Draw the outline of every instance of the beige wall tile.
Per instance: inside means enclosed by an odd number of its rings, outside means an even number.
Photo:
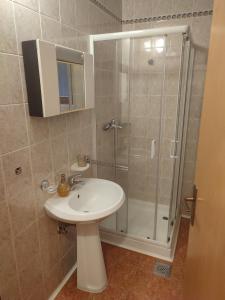
[[[66,136],[58,136],[58,137],[51,140],[52,151],[53,159],[53,163],[54,171],[57,172],[61,170],[67,170],[68,164],[67,166],[68,160],[68,153],[67,140]]]
[[[87,109],[89,110],[82,111],[80,117],[80,127],[82,128],[86,128],[92,126],[92,124],[93,110],[91,109]],[[76,117],[76,115],[73,116]]]
[[[20,76],[19,59],[17,56],[4,54],[0,54],[0,67],[1,71],[0,76],[0,90],[2,91],[1,95],[0,104],[10,104],[21,103],[23,100],[21,81]]]
[[[29,185],[23,186],[18,189],[16,194],[11,196],[12,197],[8,197],[8,202],[10,214],[12,225],[13,231],[16,236],[18,234],[30,225],[35,220],[36,216],[36,201],[34,192],[32,184],[30,183]]]
[[[122,18],[123,20],[132,19],[134,15],[134,5],[135,1],[133,0],[123,0],[122,3]]]
[[[75,1],[71,0],[63,1],[65,0],[60,0],[60,8],[61,20],[63,24],[68,25],[72,27],[75,27],[76,21],[75,11],[76,12],[75,4],[76,6]]]
[[[179,96],[165,96],[163,100],[163,116],[166,118],[171,118],[176,119],[177,115],[178,97]]]
[[[78,112],[74,113],[71,113],[67,115],[68,127],[68,132],[72,132],[80,129],[81,120],[81,116],[82,112]]]
[[[101,3],[108,9],[116,15],[116,16],[121,17],[122,8],[122,4],[121,2],[123,1],[117,0],[99,0],[100,4]]]
[[[148,117],[153,118],[160,118],[161,114],[162,104],[162,97],[160,96],[151,96],[148,102],[147,111],[147,113]]]
[[[26,114],[28,129],[29,142],[30,144],[34,144],[39,143],[49,138],[49,132],[48,119],[44,118],[42,118],[30,117],[29,112],[28,105],[26,105]]]
[[[8,154],[3,157],[3,169],[5,178],[6,188],[6,196],[9,197],[13,197],[31,185],[32,181],[31,170],[29,149],[24,149],[19,151]],[[15,171],[17,168],[21,168],[22,172],[18,176]]]
[[[76,20],[75,18],[76,24],[76,28],[81,31],[87,33],[89,32],[91,28],[90,27],[90,3],[89,5],[90,1],[88,0],[76,0],[76,10],[75,15],[76,13]]]
[[[56,265],[60,257],[59,248],[59,235],[57,232],[57,222],[49,218],[49,217],[45,215],[39,218],[39,231],[40,245],[41,255],[43,263],[43,270],[45,274],[49,274],[49,273],[55,264]],[[63,253],[62,257],[65,253]]]
[[[41,181],[47,178],[51,174],[53,170],[51,154],[51,149],[50,142],[46,141],[39,144],[33,145],[31,148],[31,157],[32,167],[35,183],[35,184],[40,185]]]
[[[72,163],[73,163],[77,160],[77,156],[81,151],[81,134],[79,130],[76,130],[74,131],[68,135],[69,158],[69,162]]]
[[[14,276],[15,277],[13,277],[3,285],[1,285],[0,289],[0,293],[2,297],[2,299],[11,300],[21,300],[21,296],[20,293],[18,280],[16,274],[16,272]]]
[[[214,9],[213,8],[213,0],[196,0],[194,1],[193,2],[193,11],[208,10]]]
[[[61,25],[59,21],[51,19],[51,18],[44,16],[41,17],[42,35],[43,39],[57,44],[61,44],[62,37],[61,30]]]
[[[42,216],[46,214],[44,207],[45,202],[49,199],[49,195],[48,193],[41,190],[40,186],[40,182],[38,179],[35,183],[35,189],[34,189],[36,201],[36,212],[38,217]],[[58,183],[56,176],[55,177],[52,171],[47,177],[45,177],[49,182],[50,184],[54,184]]]
[[[10,224],[8,211],[8,207],[5,201],[1,201],[3,202],[0,202],[0,237],[1,243],[3,243],[7,241],[10,241],[11,232],[10,228]]]
[[[134,18],[142,18],[150,16],[153,14],[153,1],[151,0],[143,0],[141,1],[133,1],[134,3]]]
[[[0,3],[0,29],[1,27],[0,36],[0,51],[11,53],[17,53],[17,46],[16,41],[15,26],[13,16],[13,6],[12,1],[6,0],[1,0]]]
[[[169,157],[168,155],[167,159],[160,159],[159,166],[160,170],[160,174],[159,176],[163,178],[172,178],[173,176],[174,160],[169,158]]]
[[[22,90],[23,94],[23,98],[24,102],[28,102],[27,89],[26,87],[25,76],[24,66],[23,59],[22,57],[19,57],[20,70],[21,78]]]
[[[74,265],[76,261],[76,251],[74,246],[73,248],[71,248],[63,258],[61,262],[61,266],[63,274],[66,275],[69,271],[71,269],[71,265]]]
[[[81,153],[86,154],[84,155],[92,156],[92,147],[93,143],[92,128],[91,126],[84,128],[82,132],[81,149]]]
[[[43,14],[51,17],[58,20],[59,18],[59,0],[47,0],[49,1],[44,0],[40,0],[40,12]]]
[[[53,266],[51,270],[48,274],[44,274],[44,278],[46,294],[46,295],[47,300],[52,293],[58,286],[62,279],[63,277],[64,279],[63,272],[61,262],[60,260],[57,264]]]
[[[26,300],[31,299],[38,299],[37,297],[38,295],[43,297],[44,286],[43,285],[43,279],[41,267],[42,266],[40,257],[37,254],[32,257],[31,261],[25,266],[24,267],[19,274],[21,290],[22,292],[22,299]]]
[[[16,265],[14,256],[13,252],[13,248],[10,240],[4,242],[2,242],[0,246],[0,252],[1,258],[5,258],[0,260],[0,281],[1,283],[0,290],[4,288],[10,280],[14,279],[15,278],[16,270]]]
[[[147,104],[149,100],[149,97],[147,96],[138,96],[133,99],[132,100],[130,109],[130,113],[131,117],[139,117],[146,116],[147,112],[148,114],[147,107],[148,107]]]
[[[73,254],[75,259],[76,252],[75,248],[74,250],[76,243],[75,245],[76,237],[76,228],[75,226],[71,226],[69,227],[68,228],[68,233],[65,235],[60,235],[59,238],[59,251],[60,257],[66,256],[64,255],[69,251],[67,250],[72,248],[74,253]],[[75,260],[74,258],[74,262],[75,264]]]
[[[26,124],[25,116],[25,112],[24,105],[15,105],[11,106],[0,106],[0,128],[2,128],[0,135],[1,144],[0,145],[0,154],[2,154],[19,149],[28,145],[28,140]]]
[[[15,13],[16,29],[18,41],[17,39],[19,53],[22,53],[22,49],[21,42],[23,41],[41,38],[41,34],[40,19],[39,14],[18,4],[15,4]],[[31,24],[33,25],[29,27],[29,31],[28,29],[27,24]]]
[[[211,16],[207,16],[205,17],[194,18],[192,24],[192,37],[194,42],[198,45],[207,49],[209,44],[210,35],[211,29],[210,31],[212,18]]]
[[[0,204],[1,202],[1,201],[5,200],[5,189],[3,175],[2,159],[0,159]]]
[[[148,120],[147,125],[147,132],[146,134],[148,138],[159,139],[160,129],[160,118],[155,117],[157,118],[152,118]]]
[[[180,13],[191,12],[192,10],[193,5],[193,1],[191,0],[176,0],[174,1],[173,2],[173,13]],[[194,2],[196,2],[195,0]]]
[[[62,37],[61,40],[61,44],[67,47],[75,49],[78,49],[78,32],[74,29],[66,25],[62,24],[61,27],[61,33]]]
[[[171,0],[152,0],[152,14],[153,16],[166,15],[171,14],[173,11],[173,1]]]
[[[165,94],[168,95],[176,95],[178,94],[179,84],[179,69],[178,71],[172,72],[166,72],[165,85]]]
[[[148,119],[146,118],[141,117],[139,118],[136,117],[131,120],[131,136],[138,137],[145,137],[147,133],[147,130],[146,126]]]
[[[18,268],[21,271],[25,269],[33,260],[38,253],[39,251],[39,243],[38,238],[37,223],[34,223],[31,225],[24,231],[15,237],[15,249]]]
[[[51,137],[55,137],[59,135],[61,135],[67,132],[67,116],[65,115],[61,115],[63,116],[59,116],[48,118],[49,123],[49,127],[50,135]]]

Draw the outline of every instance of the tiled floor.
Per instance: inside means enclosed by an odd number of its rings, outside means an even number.
[[[182,300],[183,270],[187,247],[189,221],[185,219],[182,219],[175,257],[173,264],[171,277],[168,279],[160,278],[152,274],[154,264],[156,260],[155,258],[144,255],[106,244],[103,244],[103,249],[107,270],[109,285],[107,289],[102,294],[92,294],[80,291],[76,287],[76,274],[74,274],[58,296],[56,300],[121,300]]]

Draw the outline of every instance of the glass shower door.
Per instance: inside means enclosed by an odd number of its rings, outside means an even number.
[[[161,126],[163,91],[165,73],[166,47],[167,39],[164,35],[144,38],[135,38],[131,39],[130,58],[130,105],[129,116],[130,124],[129,147],[129,170],[128,179],[129,183],[128,202],[128,233],[135,236],[150,239],[155,239],[156,212],[157,208],[157,197],[159,170],[159,151]]]
[[[96,137],[97,143],[96,147],[97,161],[97,177],[113,181],[114,181],[121,185],[126,193],[127,187],[128,165],[127,161],[128,157],[126,154],[127,142],[126,134],[128,126],[127,120],[128,110],[127,100],[122,98],[122,84],[128,84],[128,76],[123,77],[122,66],[122,55],[125,56],[124,51],[129,53],[129,40],[109,40],[95,42],[94,49],[95,60],[96,110]],[[104,220],[101,224],[101,228],[112,231],[126,232],[127,228],[127,204],[126,201],[120,210]],[[115,120],[115,124],[119,124],[118,128],[113,128],[106,130],[103,129],[106,124],[112,122],[110,121]],[[129,99],[127,94],[127,99]]]
[[[181,82],[183,67],[183,34],[169,34],[167,40],[165,70],[165,78],[163,94],[162,112],[162,116],[161,120],[162,124],[161,128],[160,141],[159,176],[157,212],[156,213],[157,218],[155,234],[155,239],[164,243],[168,243],[168,228],[172,229],[172,228],[175,223],[175,217],[177,202],[178,179],[180,162],[180,148],[182,136],[182,121],[183,123],[181,96]]]

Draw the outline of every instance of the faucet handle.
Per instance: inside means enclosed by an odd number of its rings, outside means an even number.
[[[82,181],[78,179],[82,177],[82,176],[79,172],[79,174],[71,175],[68,179],[69,185],[72,186],[77,183],[81,182]]]

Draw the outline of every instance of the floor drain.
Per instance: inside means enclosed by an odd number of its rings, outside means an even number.
[[[171,273],[172,265],[170,264],[158,261],[155,264],[153,272],[155,275],[166,278],[170,277]]]

